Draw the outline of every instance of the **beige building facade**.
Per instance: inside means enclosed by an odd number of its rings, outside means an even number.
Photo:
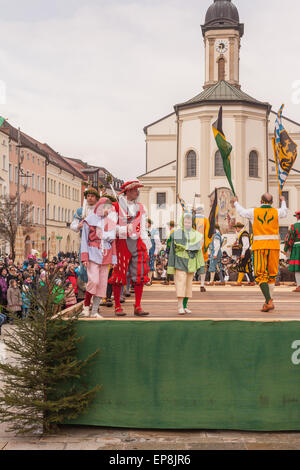
[[[61,252],[67,253],[74,252],[78,253],[80,242],[79,235],[75,233],[69,228],[76,211],[81,205],[81,195],[82,179],[52,163],[50,163],[47,169],[47,227],[48,245],[49,259]]]
[[[162,231],[164,226],[158,216],[163,209],[167,209],[163,219],[180,218],[181,207],[174,208],[178,194],[190,205],[203,205],[207,217],[210,211],[211,201],[215,188],[218,188],[219,208],[218,221],[224,232],[232,232],[233,221],[240,220],[230,204],[231,192],[223,169],[221,156],[218,150],[212,130],[212,124],[217,120],[219,109],[223,106],[223,129],[227,139],[232,144],[233,150],[231,156],[232,180],[241,204],[246,207],[254,207],[259,204],[261,195],[269,189],[274,195],[276,204],[280,204],[272,144],[276,115],[268,102],[261,102],[243,91],[239,79],[239,70],[241,39],[244,33],[244,25],[240,23],[237,9],[231,1],[216,1],[207,11],[205,23],[202,27],[205,49],[205,75],[203,87],[204,91],[186,102],[175,105],[173,113],[145,127],[146,143],[146,173],[139,178],[145,186],[141,191],[141,201],[146,205],[149,215]],[[285,189],[289,207],[289,217],[282,221],[281,233],[283,239],[289,226],[294,220],[293,215],[295,211],[300,209],[300,159],[299,157]],[[300,125],[284,117],[283,122],[288,132],[300,147]]]
[[[9,194],[9,184],[11,176],[11,166],[9,162],[9,138],[7,134],[0,130],[0,188],[0,196],[5,196]],[[8,243],[0,239],[0,250],[1,254],[5,254],[5,253],[9,252],[9,247]]]

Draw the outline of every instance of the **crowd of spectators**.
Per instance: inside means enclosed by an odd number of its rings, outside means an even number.
[[[16,315],[20,318],[25,318],[29,315],[30,309],[30,296],[28,295],[29,289],[34,292],[38,286],[44,286],[49,278],[53,279],[58,288],[58,300],[64,299],[64,303],[63,307],[68,308],[76,304],[84,299],[86,285],[81,280],[79,276],[80,265],[77,253],[60,253],[51,260],[44,258],[39,260],[34,256],[30,256],[27,260],[22,263],[15,263],[8,255],[0,259],[0,335],[1,333],[1,327],[5,321],[10,322],[12,314]]]

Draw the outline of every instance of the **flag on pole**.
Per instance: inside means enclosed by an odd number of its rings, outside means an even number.
[[[218,191],[219,190],[215,189],[215,195],[214,200],[209,217],[209,228],[208,237],[210,240],[213,236],[215,232],[216,221],[218,210]]]
[[[273,144],[274,154],[280,194],[282,194],[283,189],[288,177],[297,157],[297,144],[293,141],[284,127],[282,123],[282,114],[284,106],[283,104],[278,112],[278,114],[275,123],[275,135],[272,140],[273,140]]]
[[[223,109],[221,105],[219,112],[218,118],[216,122],[212,126],[213,131],[216,142],[219,150],[222,157],[224,170],[230,186],[233,192],[234,196],[236,196],[232,181],[231,170],[231,165],[230,156],[232,149],[232,145],[227,141],[223,131],[223,125],[222,121]]]
[[[183,210],[184,212],[186,208],[187,207],[185,202],[179,195],[177,196]]]

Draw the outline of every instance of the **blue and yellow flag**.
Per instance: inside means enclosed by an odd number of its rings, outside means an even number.
[[[293,141],[284,127],[282,123],[282,114],[284,105],[282,105],[278,113],[275,123],[275,135],[272,140],[278,180],[280,194],[282,194],[283,189],[288,177],[297,157],[297,144]]]
[[[187,207],[185,202],[178,194],[178,199],[180,203],[183,210],[184,212],[186,208]]]

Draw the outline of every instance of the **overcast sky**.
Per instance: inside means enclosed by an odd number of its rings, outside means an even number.
[[[213,0],[26,0],[0,0],[0,78],[6,85],[6,104],[0,105],[0,115],[8,117],[10,122],[39,140],[48,143],[63,155],[81,158],[91,163],[106,167],[115,175],[123,179],[136,177],[145,171],[145,138],[142,127],[173,111],[173,105],[191,98],[201,91],[204,80],[204,48],[200,26],[204,21],[206,11]],[[300,91],[300,4],[299,0],[235,0],[241,22],[245,23],[245,34],[242,40],[241,59],[241,79],[242,89],[258,99],[270,102],[276,111],[283,101],[286,105],[285,114],[300,123],[300,104],[292,103],[293,83],[299,80],[298,87]]]

